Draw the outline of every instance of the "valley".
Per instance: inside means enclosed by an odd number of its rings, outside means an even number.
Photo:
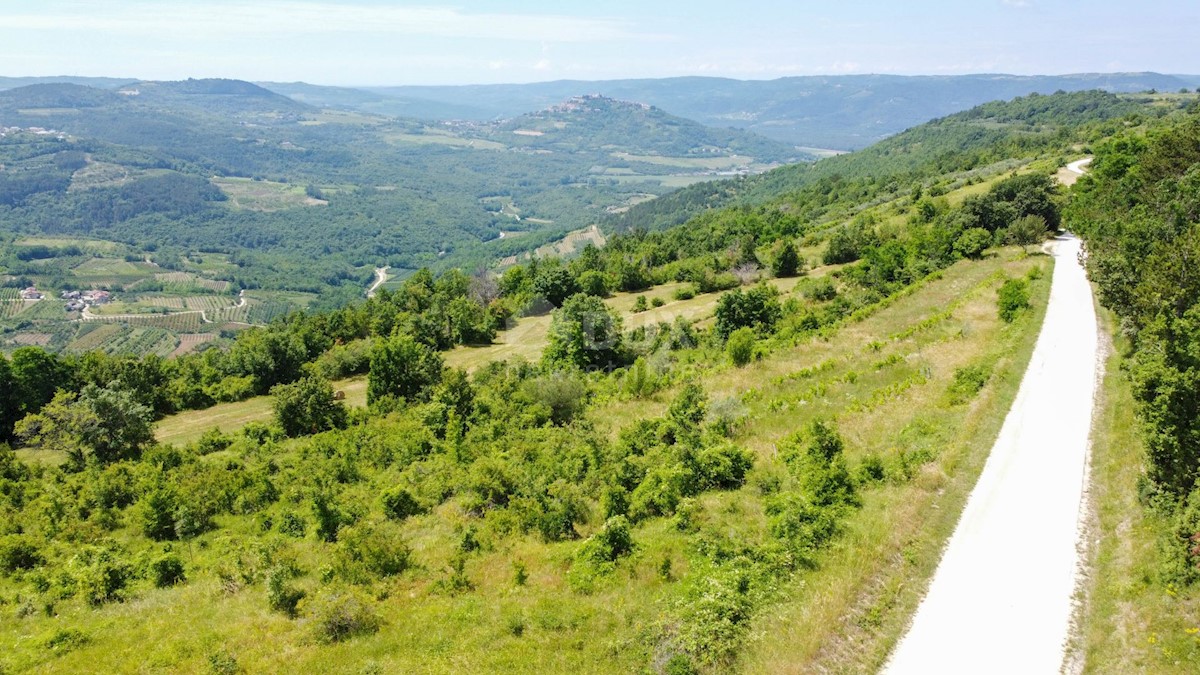
[[[229,79],[0,81],[0,667],[0,672],[654,672],[920,672],[967,663],[995,647],[994,636],[1029,633],[1010,657],[1041,655],[1035,670],[1075,658],[1084,672],[1185,672],[1200,659],[1188,613],[1196,604],[1194,391],[1197,278],[1189,264],[1196,241],[1197,96],[1176,76],[1138,73],[1095,76],[832,77],[745,81],[698,78],[453,87],[348,88]],[[1022,596],[1032,608],[962,621],[976,594],[1003,606]],[[1092,290],[1120,349],[1096,352]],[[1097,352],[1109,359],[1092,420],[1091,374]],[[1086,486],[1099,500],[1082,536],[1075,518]],[[1099,572],[1074,582],[1076,559]]]

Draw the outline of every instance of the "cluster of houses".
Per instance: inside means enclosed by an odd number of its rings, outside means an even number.
[[[40,300],[45,297],[43,293],[39,291],[34,287],[31,286],[20,291],[20,296],[22,300]]]
[[[26,128],[18,127],[0,127],[0,138],[2,138],[20,133],[29,133],[41,136],[54,136],[61,140],[65,140],[65,134],[60,131],[52,129],[47,129],[40,127],[30,127]]]
[[[86,290],[84,291],[63,291],[61,297],[67,301],[66,309],[68,312],[81,311],[88,305],[105,304],[111,300],[111,295],[109,291],[99,290]]]

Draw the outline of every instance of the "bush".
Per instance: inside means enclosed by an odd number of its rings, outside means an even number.
[[[333,568],[338,576],[350,583],[363,584],[379,579],[397,575],[408,569],[411,563],[411,550],[403,540],[397,527],[388,523],[373,524],[365,523],[342,529],[339,533]]]
[[[734,365],[741,368],[754,359],[757,342],[757,337],[753,329],[748,327],[742,327],[730,334],[726,347],[727,354]]]
[[[148,576],[156,588],[164,588],[173,586],[183,583],[186,579],[183,563],[179,556],[173,553],[167,553],[153,560],[149,565]]]
[[[724,443],[715,447],[702,450],[697,456],[698,489],[735,489],[744,483],[746,474],[753,466],[753,453],[730,443]]]
[[[666,304],[664,299],[660,297],[655,297],[651,299],[651,307],[658,308],[663,306]]]
[[[947,390],[947,396],[951,405],[958,405],[964,403],[974,397],[986,384],[990,378],[991,372],[990,365],[981,364],[956,369],[953,380]]]
[[[404,488],[397,486],[383,492],[381,501],[384,513],[390,518],[396,520],[403,520],[409,517],[422,513],[423,509],[413,496]]]
[[[954,251],[966,259],[981,259],[985,250],[992,244],[992,235],[988,230],[976,227],[965,230],[954,243]]]
[[[164,487],[157,487],[145,494],[136,506],[143,534],[150,539],[157,541],[162,541],[176,538],[176,498],[174,492]]]
[[[828,277],[821,277],[810,284],[804,289],[803,294],[805,297],[816,302],[822,302],[834,299],[837,295],[837,290],[832,280]]]
[[[67,578],[73,581],[72,587],[64,589],[69,594],[79,594],[89,605],[96,606],[109,602],[123,599],[123,591],[128,583],[133,577],[131,566],[119,558],[119,552],[111,549],[99,547],[85,547],[67,563]]]
[[[598,563],[611,563],[631,553],[635,546],[629,530],[629,521],[623,516],[614,516],[606,521],[601,530],[584,542],[577,556],[578,559]]]
[[[570,372],[560,371],[526,382],[525,389],[532,399],[544,405],[549,411],[551,420],[557,425],[565,425],[581,412],[585,404],[587,395],[587,387],[584,381]]]
[[[1008,323],[1012,323],[1022,310],[1030,307],[1028,286],[1028,282],[1023,279],[1008,279],[1001,287],[998,292],[998,312],[1001,319]]]
[[[7,535],[0,538],[0,574],[11,574],[19,570],[28,570],[45,563],[45,561],[35,544],[23,535]]]
[[[737,289],[720,296],[715,312],[716,320],[715,332],[722,339],[727,339],[737,328],[748,327],[767,332],[772,331],[782,311],[778,298],[778,291],[772,286],[763,284],[747,291]]]
[[[326,644],[342,642],[357,636],[376,633],[383,623],[368,601],[360,595],[345,589],[331,589],[314,598],[311,603],[304,602],[303,611],[311,616],[312,635],[318,642]]]
[[[780,454],[798,479],[804,494],[814,506],[858,505],[858,499],[855,486],[843,459],[844,442],[833,426],[820,420],[814,420],[804,432],[799,432],[783,440],[779,446]]]
[[[290,618],[295,618],[298,612],[298,604],[307,596],[305,592],[292,586],[288,583],[292,576],[291,571],[281,566],[276,566],[269,570],[266,577],[266,583],[268,604],[271,610],[285,614]]]
[[[638,313],[646,311],[648,307],[647,299],[645,295],[638,295],[635,300],[632,310],[633,313]]]
[[[196,453],[202,456],[225,450],[232,444],[233,439],[223,434],[218,427],[213,427],[202,434],[195,444]]]
[[[676,288],[673,294],[674,299],[680,301],[693,299],[697,293],[693,285],[687,285]]]

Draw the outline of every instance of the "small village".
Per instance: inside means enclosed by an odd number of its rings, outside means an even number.
[[[74,290],[70,291],[63,291],[61,294],[62,299],[66,300],[66,312],[82,311],[86,306],[105,304],[111,301],[111,295],[109,291],[101,290],[93,290],[77,291]]]
[[[67,312],[78,312],[89,306],[105,304],[112,300],[111,292],[104,290],[63,290],[60,296],[66,303],[65,308]],[[40,301],[46,297],[45,293],[32,286],[20,290],[20,299],[28,301]]]

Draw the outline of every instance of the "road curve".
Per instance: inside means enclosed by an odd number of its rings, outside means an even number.
[[[893,675],[943,673],[1058,673],[1064,660],[1079,561],[1080,522],[1098,359],[1098,330],[1091,289],[1078,258],[1080,240],[1068,235],[1052,244],[1056,262],[1044,324],[1016,398],[913,622],[883,671]]]

